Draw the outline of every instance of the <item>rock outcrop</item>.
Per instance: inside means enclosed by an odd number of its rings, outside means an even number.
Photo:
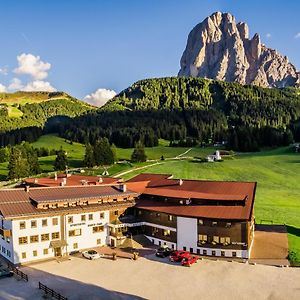
[[[268,48],[262,43],[258,34],[255,34],[252,39],[249,39],[249,30],[247,24],[242,22],[236,23],[234,16],[228,13],[215,12],[215,13],[193,28],[188,37],[187,45],[180,62],[181,67],[178,76],[186,76],[201,77],[245,84],[253,84],[266,87],[273,87],[300,86],[300,74],[293,65],[289,62],[287,57],[280,54],[275,50]]]

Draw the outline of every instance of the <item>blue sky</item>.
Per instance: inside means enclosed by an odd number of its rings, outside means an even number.
[[[215,11],[230,12],[235,16],[237,21],[245,21],[249,26],[251,36],[258,32],[265,44],[288,56],[291,62],[300,70],[300,38],[294,38],[300,31],[300,1],[276,1],[260,0],[242,1],[238,0],[224,1],[204,0],[190,1],[150,0],[152,1],[136,0],[77,1],[35,0],[0,0],[0,33],[1,39],[0,72],[0,83],[7,88],[14,77],[20,79],[23,85],[36,81],[46,81],[59,90],[65,91],[77,97],[82,98],[100,88],[112,89],[118,92],[140,79],[153,77],[172,76],[177,75],[181,55],[185,47],[188,34],[193,27]],[[30,74],[20,70],[15,71],[18,67],[17,57],[24,53],[33,55],[29,60],[38,55],[41,59],[36,62],[46,74]],[[40,61],[52,65],[40,65]],[[272,35],[267,39],[267,34]],[[18,86],[19,82],[14,82]]]

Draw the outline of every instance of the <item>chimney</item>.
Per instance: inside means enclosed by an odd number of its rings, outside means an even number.
[[[179,181],[179,182],[180,187],[183,183],[183,180],[181,178]]]
[[[122,183],[124,184],[120,184],[119,187],[120,190],[125,193],[127,191],[127,187],[126,184]]]
[[[65,186],[67,182],[67,178],[62,178],[62,182],[61,180],[60,186]]]
[[[30,186],[28,185],[25,186],[25,191],[28,193],[30,190]]]
[[[54,175],[54,180],[57,181],[57,172],[55,172]]]

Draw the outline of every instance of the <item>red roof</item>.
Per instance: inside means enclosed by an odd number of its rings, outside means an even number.
[[[251,218],[255,195],[256,186],[255,182],[212,181],[202,180],[186,180],[172,179],[170,175],[141,174],[127,181],[131,189],[148,196],[156,196],[177,199],[193,199],[214,200],[220,202],[215,204],[209,205],[194,204],[184,205],[174,203],[170,203],[156,200],[149,200],[145,197],[141,196],[138,202],[137,207],[148,210],[162,212],[179,216],[228,219],[241,219],[245,220]],[[227,203],[222,205],[222,202]]]
[[[60,186],[64,180],[66,182],[65,186],[69,186],[90,185],[113,184],[115,184],[120,180],[117,178],[108,177],[90,176],[85,175],[69,174],[65,174],[63,173],[58,175],[56,179],[55,176],[50,177],[38,178],[28,178],[24,180],[24,183],[27,184],[37,186],[51,187],[52,186]],[[99,182],[99,178],[101,181],[103,182]]]

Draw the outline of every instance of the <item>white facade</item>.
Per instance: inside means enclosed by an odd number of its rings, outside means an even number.
[[[185,249],[188,251],[193,250],[190,252],[196,252],[198,237],[197,219],[193,218],[177,217],[177,248],[180,249]]]
[[[4,225],[5,229],[11,229],[12,237],[9,242],[5,239],[0,238],[1,255],[3,256],[14,264],[27,263],[32,261],[53,258],[56,254],[53,246],[50,242],[59,242],[63,240],[66,245],[61,247],[61,255],[88,248],[104,245],[108,244],[108,236],[109,210],[101,211],[62,215],[40,217],[12,220],[4,220]]]

